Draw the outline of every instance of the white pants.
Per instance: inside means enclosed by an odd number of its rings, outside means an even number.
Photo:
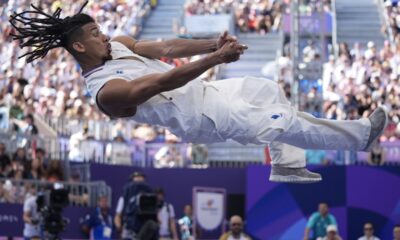
[[[365,148],[369,137],[371,125],[368,119],[352,120],[330,120],[316,118],[309,114],[297,110],[291,107],[282,90],[278,84],[270,80],[259,78],[247,77],[238,79],[229,79],[210,83],[210,87],[205,90],[205,107],[199,139],[201,143],[211,139],[215,141],[223,141],[227,139],[231,139],[244,144],[250,143],[259,144],[270,144],[272,161],[272,165],[280,165],[288,167],[304,167],[306,163],[304,150],[300,149],[361,150]]]
[[[304,149],[348,150],[353,150],[360,151],[365,148],[369,137],[371,125],[369,119],[351,120],[347,121],[320,119],[314,117],[306,113],[298,112],[295,122],[287,131],[283,132],[270,143],[270,149],[272,161],[272,165],[277,165],[295,168],[302,167],[306,165],[305,153]],[[258,137],[258,141],[267,143],[268,137],[261,133]]]

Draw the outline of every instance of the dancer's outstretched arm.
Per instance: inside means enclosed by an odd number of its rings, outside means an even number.
[[[113,117],[123,117],[132,116],[136,110],[136,106],[146,101],[152,97],[164,91],[169,91],[182,86],[201,75],[205,71],[214,66],[223,63],[227,63],[237,61],[246,48],[242,45],[234,43],[226,43],[222,48],[217,51],[212,53],[201,59],[181,66],[164,73],[159,73],[151,74],[137,78],[133,81],[128,81],[121,79],[114,79],[107,82],[99,92],[97,98],[98,102],[105,111],[107,113]],[[126,108],[126,112],[122,110]]]
[[[160,41],[138,41],[130,37],[126,36],[118,36],[112,39],[112,41],[117,41],[125,45],[132,51],[140,55],[145,57],[157,59],[162,57],[177,58],[193,56],[201,54],[205,54],[213,52],[217,50],[223,46],[227,42],[236,42],[236,38],[227,34],[225,31],[218,39],[201,39],[197,40],[189,39],[175,39]]]

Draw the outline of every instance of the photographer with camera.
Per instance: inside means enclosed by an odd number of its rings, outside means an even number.
[[[41,239],[40,220],[40,215],[38,211],[37,202],[37,198],[36,194],[32,194],[32,195],[26,198],[24,202],[23,209],[23,220],[25,224],[24,225],[23,235],[26,240],[28,240]]]
[[[157,198],[150,186],[145,183],[145,175],[140,172],[133,172],[130,177],[131,181],[125,184],[123,190],[123,195],[118,202],[115,219],[114,220],[117,229],[122,229],[122,239],[139,240],[158,240],[158,232],[157,213],[158,209],[157,202]]]
[[[106,240],[110,239],[111,240],[112,230],[113,225],[107,196],[99,196],[98,201],[96,209],[86,216],[84,221],[82,224],[82,228],[83,232],[89,235],[91,240]]]

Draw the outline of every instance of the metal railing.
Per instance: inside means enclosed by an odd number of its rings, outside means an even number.
[[[333,52],[335,59],[337,59],[339,54],[338,42],[337,35],[337,23],[336,6],[336,0],[332,0],[331,2],[332,14],[332,44]]]
[[[218,143],[206,145],[202,144],[199,145],[187,143],[172,144],[162,143],[147,143],[142,140],[138,140],[126,142],[101,141],[91,140],[81,141],[71,150],[68,138],[46,138],[46,141],[39,141],[35,142],[28,138],[27,142],[35,143],[35,146],[26,145],[25,147],[28,151],[34,149],[34,147],[42,147],[47,151],[46,146],[55,146],[61,152],[50,151],[46,158],[49,159],[64,160],[63,164],[67,179],[75,179],[78,175],[80,181],[88,181],[90,177],[89,163],[93,163],[134,166],[148,168],[191,168],[214,167],[214,166],[231,168],[232,167],[241,167],[251,164],[264,164],[267,158],[265,146],[253,145],[244,146],[232,141],[224,143]],[[382,142],[381,144],[386,154],[387,164],[393,163],[396,164],[400,163],[400,141]],[[331,162],[339,161],[338,159],[342,158],[340,151],[325,151]],[[351,161],[347,164],[352,164],[358,161],[367,162],[368,158],[368,153],[358,153],[358,160]],[[12,146],[12,135],[0,140],[8,146]],[[43,142],[45,146],[38,144]],[[36,136],[35,139],[41,139]]]
[[[76,206],[80,206],[93,207],[97,206],[97,201],[100,196],[106,196],[111,205],[111,197],[112,191],[110,187],[106,185],[105,181],[95,181],[93,182],[82,183],[68,182],[57,182],[57,184],[62,186],[63,189],[67,189],[69,192],[69,197],[70,205]],[[6,178],[0,178],[0,183],[3,190],[3,194],[2,198],[6,200],[6,202],[13,203],[18,203],[22,204],[28,195],[34,195],[40,192],[49,190],[53,187],[54,183],[44,181],[36,180],[17,180]]]

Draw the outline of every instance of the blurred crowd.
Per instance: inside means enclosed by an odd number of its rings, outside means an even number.
[[[20,182],[23,180],[33,180],[52,183],[66,180],[63,163],[57,160],[49,160],[45,158],[46,154],[45,149],[38,148],[30,153],[24,148],[18,148],[13,154],[9,154],[5,144],[0,142],[0,202],[17,203],[23,203],[24,199],[33,191],[33,186],[24,182]]]
[[[24,58],[17,59],[25,50],[21,51],[16,41],[12,41],[10,34],[13,30],[8,22],[8,17],[12,11],[20,12],[28,9],[30,3],[38,5],[46,11],[53,12],[59,7],[63,8],[61,18],[76,13],[85,1],[81,0],[72,2],[43,0],[39,1],[32,1],[15,0],[3,2],[0,6],[1,17],[0,32],[0,106],[7,106],[11,108],[10,114],[12,118],[21,119],[33,112],[39,115],[56,117],[101,119],[106,117],[100,113],[94,104],[87,91],[80,73],[80,68],[69,54],[63,49],[54,49],[43,59],[27,66]],[[111,36],[123,34],[135,37],[140,30],[142,18],[150,12],[150,6],[146,0],[134,0],[130,1],[120,0],[112,1],[102,0],[90,1],[84,12],[94,17],[99,24],[102,31]]]
[[[400,30],[400,6],[399,1],[395,0],[380,0],[384,2],[384,5],[386,9],[388,17],[389,25],[393,33],[395,41],[398,42],[400,41],[400,34],[399,36]],[[384,24],[383,29],[384,31],[388,32],[385,25]]]
[[[257,32],[261,34],[265,34],[271,31],[277,31],[282,20],[282,14],[284,7],[284,1],[276,0],[277,1],[269,0],[254,0],[242,1],[225,0],[227,1],[211,0],[207,1],[201,0],[188,0],[185,5],[185,11],[186,15],[202,15],[225,14],[234,14],[237,27],[242,32]]]
[[[381,140],[384,141],[391,141],[399,139],[400,135],[400,87],[399,83],[400,71],[399,65],[400,61],[400,44],[392,48],[387,40],[381,49],[377,48],[373,42],[368,42],[367,46],[363,46],[356,42],[351,49],[345,42],[340,44],[339,56],[336,60],[331,56],[328,63],[324,64],[322,93],[324,97],[314,94],[314,98],[319,98],[323,99],[323,110],[327,118],[332,119],[357,119],[361,117],[368,117],[372,111],[381,105],[386,106],[389,111],[389,116],[390,122]]]

